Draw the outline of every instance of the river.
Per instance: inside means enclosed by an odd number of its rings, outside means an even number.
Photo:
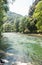
[[[4,65],[12,65],[12,63],[17,63],[19,64],[13,64],[16,65],[20,65],[19,63],[23,63],[21,65],[22,65],[23,65],[24,62],[24,65],[38,65],[42,65],[42,37],[29,36],[25,34],[13,33],[3,33],[4,39],[4,41],[5,45],[3,46],[0,45],[0,50],[2,46],[3,47],[2,51],[4,49],[4,50],[7,55],[3,57],[5,59],[9,61],[9,62]],[[3,45],[3,44],[2,43],[2,45]],[[5,46],[6,44],[6,47]],[[8,45],[8,46],[7,47],[7,45]],[[4,48],[4,47],[5,47],[5,48]]]

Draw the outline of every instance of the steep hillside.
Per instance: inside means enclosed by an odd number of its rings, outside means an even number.
[[[19,17],[19,19],[24,16],[21,15],[13,12],[8,11],[7,14],[8,17],[6,22],[8,22],[13,23],[16,18],[16,21]]]

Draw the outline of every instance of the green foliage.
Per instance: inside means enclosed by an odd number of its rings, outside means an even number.
[[[19,24],[19,31],[24,33],[26,26],[25,22],[26,24],[25,20],[27,19],[25,18],[26,17],[22,18]]]
[[[35,21],[32,17],[30,21],[29,24],[30,22],[29,28],[30,32],[34,32],[32,33],[36,32],[37,28],[36,25],[36,21],[35,23],[36,19]]]
[[[11,32],[11,31],[14,31],[14,32],[22,32],[22,33],[28,33],[28,32],[36,32],[37,28],[36,28],[36,19],[34,21],[33,18],[23,17],[21,19],[19,19],[18,20],[16,19],[14,20],[14,23],[12,24],[11,23],[10,24],[9,23],[6,23],[4,24],[3,28],[5,30],[5,32],[9,32],[9,31]],[[11,25],[10,24],[11,24]],[[10,27],[10,28],[9,28]],[[8,28],[8,29],[7,28]],[[9,30],[8,30],[9,29]]]
[[[38,32],[42,32],[42,28],[41,30],[42,24],[42,1],[40,1],[36,6],[35,13],[34,11],[33,17],[37,19],[37,24],[36,25],[38,29]]]
[[[3,32],[8,32],[6,31],[10,32],[12,30],[11,26],[12,27],[10,23],[5,23],[3,26]]]
[[[12,17],[13,15],[11,16],[12,13],[9,14],[11,17],[9,19],[8,21],[12,21],[12,22],[10,22],[11,23],[11,25],[9,24],[9,22],[8,23],[7,25],[5,24],[5,26],[3,28],[4,30],[7,30],[8,33],[10,31],[11,32],[11,31],[14,31],[14,32],[22,32],[23,33],[27,32],[28,33],[29,32],[29,33],[37,33],[37,32],[42,32],[42,0],[35,0],[35,1],[30,9],[31,11],[29,13],[30,13],[30,17],[23,17],[20,15],[20,16],[18,16],[15,14],[14,15],[17,16],[17,17],[14,18],[14,17]],[[0,22],[1,25],[4,24]],[[4,21],[0,18],[1,21]],[[5,21],[7,18],[4,18]],[[2,15],[2,13],[0,13],[0,15]],[[1,27],[1,30],[2,30],[2,27]],[[21,16],[22,18],[20,18]],[[12,20],[11,18],[13,18]],[[1,17],[3,17],[1,16]],[[13,20],[15,20],[13,21]],[[13,22],[15,22],[13,23]],[[8,27],[10,27],[8,28]],[[5,28],[5,29],[4,28]],[[8,30],[9,29],[9,30]]]
[[[19,21],[20,23],[19,19],[15,19],[13,26],[15,32],[18,32],[19,30]]]
[[[0,35],[1,37],[1,33],[3,29],[3,26],[4,20],[3,20],[7,11],[8,11],[8,7],[7,4],[8,6],[8,1],[6,0],[0,0]]]
[[[32,16],[35,10],[35,6],[37,5],[39,1],[42,1],[42,0],[35,0],[29,10],[29,17],[33,17]]]
[[[3,23],[3,19],[5,15],[6,14],[4,14],[6,10],[5,9],[6,6],[3,6],[7,3],[4,1],[8,1],[6,0],[0,0],[0,35],[1,37],[1,33],[3,29],[2,27]]]

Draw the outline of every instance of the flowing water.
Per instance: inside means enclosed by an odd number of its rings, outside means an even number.
[[[4,57],[0,56],[1,57],[9,61],[9,62],[4,65],[12,65],[13,62],[18,64],[14,64],[15,65],[42,65],[42,37],[29,36],[25,34],[13,33],[3,33],[4,39],[3,44],[0,45],[0,50],[3,50],[0,52],[4,51],[5,55]],[[23,64],[19,64],[20,63],[25,63]],[[27,63],[28,64],[26,64],[26,63]]]

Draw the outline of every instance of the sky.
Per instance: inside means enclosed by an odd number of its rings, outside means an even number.
[[[29,8],[32,4],[34,0],[15,0],[12,5],[10,2],[9,6],[9,10],[16,13],[23,15],[23,16],[28,15]]]

